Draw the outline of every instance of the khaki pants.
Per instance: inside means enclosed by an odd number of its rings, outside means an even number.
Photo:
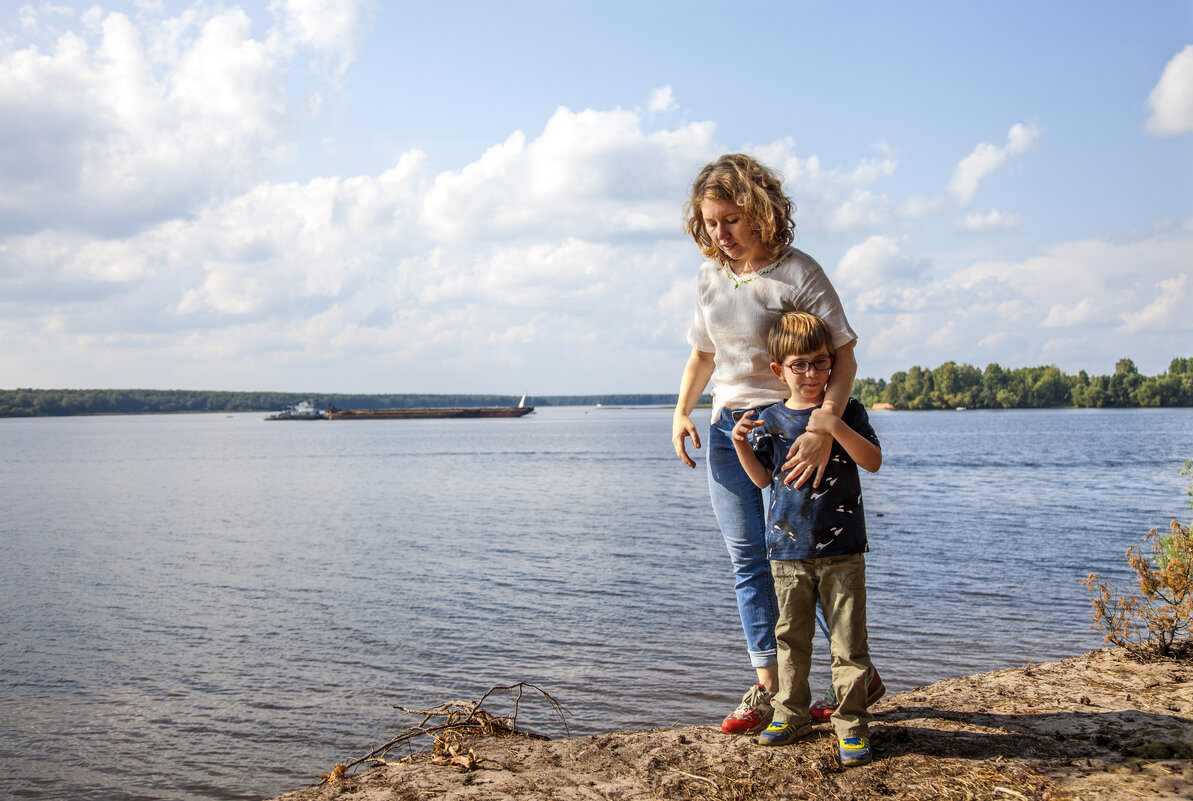
[[[776,630],[779,682],[774,701],[776,720],[787,720],[796,730],[810,725],[809,708],[812,701],[808,680],[813,643],[815,604],[818,597],[830,631],[833,687],[840,705],[830,720],[839,738],[867,736],[871,717],[867,708],[867,676],[871,666],[868,650],[866,618],[865,562],[862,553],[817,559],[770,561],[779,606]]]

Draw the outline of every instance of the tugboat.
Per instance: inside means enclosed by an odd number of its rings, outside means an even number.
[[[318,420],[327,419],[323,411],[317,408],[314,400],[307,400],[291,406],[287,406],[279,413],[267,416],[264,420]]]

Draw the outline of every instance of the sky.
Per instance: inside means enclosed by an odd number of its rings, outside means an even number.
[[[302,0],[143,2],[97,4],[0,2],[0,388],[134,388],[349,393],[485,393],[545,395],[676,392],[687,353],[700,253],[683,231],[682,207],[697,170],[725,152],[748,152],[780,172],[796,208],[796,245],[824,266],[858,335],[858,375],[882,378],[917,365],[1057,366],[1067,373],[1109,374],[1125,356],[1151,376],[1193,349],[1193,2],[1046,2],[591,2]]]

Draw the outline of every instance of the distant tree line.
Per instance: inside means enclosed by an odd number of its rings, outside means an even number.
[[[57,416],[100,414],[172,413],[278,411],[303,400],[314,399],[321,405],[331,404],[342,409],[441,407],[511,406],[519,404],[520,396],[492,395],[407,394],[376,394],[368,395],[256,392],[225,392],[188,390],[22,389],[0,390],[0,417]],[[630,405],[675,404],[676,395],[621,394],[617,395],[558,396],[527,398],[527,404],[541,406],[572,405]]]
[[[1157,376],[1141,376],[1131,358],[1118,360],[1113,376],[1090,376],[1084,370],[1072,377],[1054,367],[1003,368],[991,363],[982,372],[970,365],[947,362],[934,369],[917,366],[894,374],[890,379],[857,378],[852,393],[870,407],[879,402],[907,410],[970,408],[1126,407],[1193,406],[1193,358],[1173,358],[1167,372]],[[88,390],[0,389],[0,417],[202,412],[269,412],[309,399],[347,409],[517,405],[520,397],[504,395],[382,394],[361,395],[263,392],[226,392],[187,390]],[[527,397],[528,406],[584,406],[675,405],[675,394],[614,394],[606,395],[548,396]]]
[[[1067,375],[1054,366],[1015,368],[1005,368],[990,363],[983,372],[970,365],[947,362],[934,369],[917,366],[894,374],[889,380],[867,378],[855,380],[853,394],[868,406],[883,402],[897,409],[922,410],[965,408],[986,409],[1068,407],[1193,407],[1193,358],[1174,358],[1166,373],[1151,377],[1140,374],[1132,360],[1125,358],[1117,361],[1113,375],[1089,376],[1084,370],[1075,375]]]

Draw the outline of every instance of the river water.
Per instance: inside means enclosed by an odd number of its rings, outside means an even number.
[[[708,503],[702,455],[694,472],[673,458],[669,409],[544,408],[524,419],[265,423],[260,414],[10,419],[0,425],[0,797],[51,799],[254,799],[306,786],[337,762],[362,755],[416,721],[393,707],[425,708],[452,699],[475,700],[491,687],[525,681],[546,690],[566,707],[571,734],[720,721],[750,683],[727,557]],[[886,456],[881,473],[863,476],[871,549],[868,559],[871,653],[892,691],[962,674],[1062,658],[1100,646],[1081,579],[1094,570],[1126,581],[1124,551],[1150,528],[1191,518],[1179,465],[1193,456],[1193,409],[871,413]],[[564,731],[532,691],[519,705],[519,723],[557,736]],[[824,689],[829,673],[821,655],[812,675],[814,693]],[[511,713],[508,695],[493,703],[493,712]]]

